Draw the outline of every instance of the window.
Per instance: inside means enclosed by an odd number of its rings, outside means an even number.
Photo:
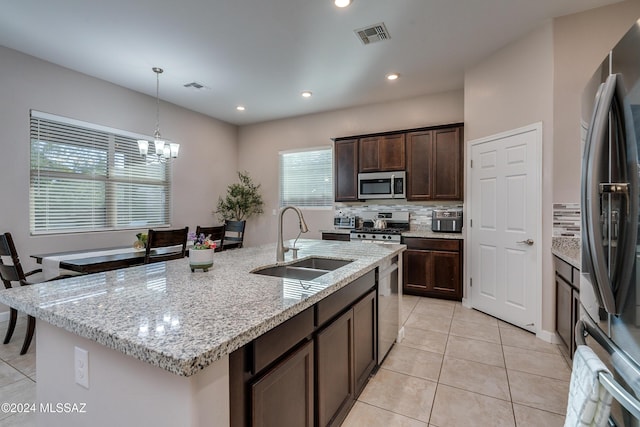
[[[30,130],[30,230],[32,234],[115,230],[170,225],[170,166],[166,163],[149,164],[138,154],[137,139],[149,137],[35,111],[31,111]]]
[[[280,206],[293,205],[300,207],[331,207],[333,202],[332,155],[332,148],[318,148],[302,151],[290,151],[280,152]]]

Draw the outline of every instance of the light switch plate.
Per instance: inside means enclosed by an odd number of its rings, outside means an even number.
[[[78,347],[75,347],[74,356],[74,362],[75,382],[80,385],[88,389],[89,389],[89,376],[88,355],[88,351]]]

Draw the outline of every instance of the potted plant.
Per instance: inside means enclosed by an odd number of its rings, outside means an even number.
[[[189,233],[188,239],[193,241],[193,245],[189,250],[189,262],[192,273],[197,269],[201,269],[206,273],[213,264],[213,257],[216,246],[215,241],[210,240],[210,236],[205,236],[202,232],[199,236],[192,232],[193,233]]]
[[[259,191],[260,184],[256,185],[246,171],[244,172],[238,172],[239,182],[229,185],[225,198],[219,197],[217,208],[214,212],[222,222],[229,220],[236,221],[245,221],[249,218],[254,215],[263,213],[263,207],[264,203],[261,195]]]

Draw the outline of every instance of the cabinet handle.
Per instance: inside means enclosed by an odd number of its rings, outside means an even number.
[[[526,240],[515,242],[517,243],[528,244],[526,245],[532,246],[534,243],[535,242],[531,239],[526,239]]]

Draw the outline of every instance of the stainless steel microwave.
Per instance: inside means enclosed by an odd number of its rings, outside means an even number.
[[[405,171],[391,171],[393,172],[358,173],[358,199],[406,199],[406,176]]]

